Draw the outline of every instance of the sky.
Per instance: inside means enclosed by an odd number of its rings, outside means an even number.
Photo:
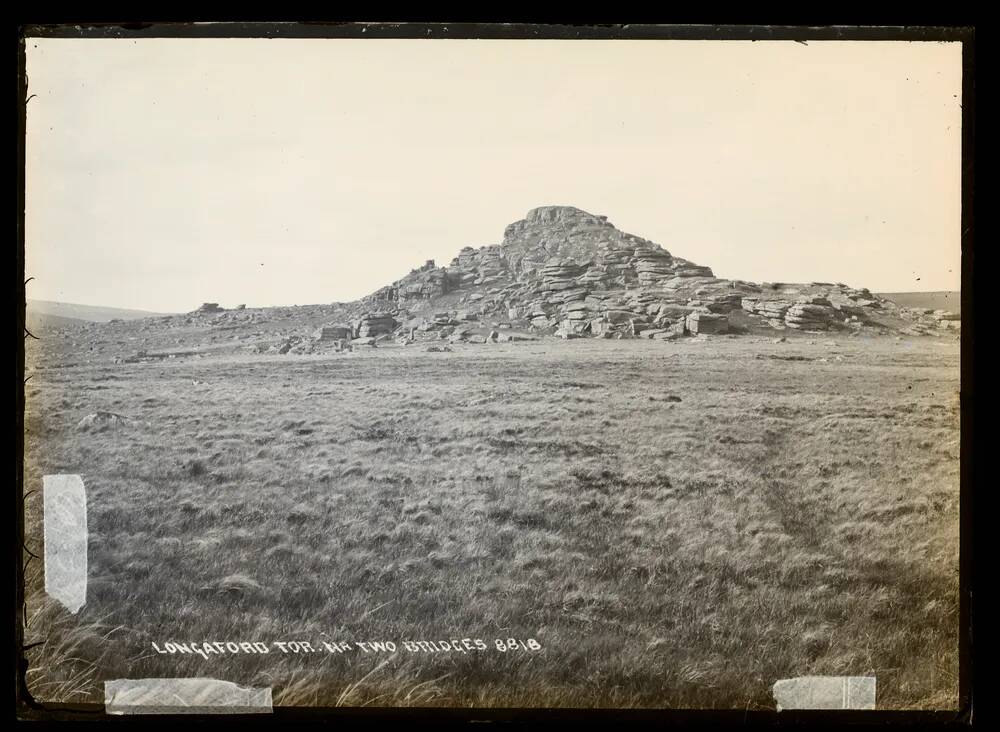
[[[168,312],[190,311],[206,301],[253,307],[350,301],[398,279],[428,259],[447,265],[462,247],[500,243],[505,227],[539,205],[571,205],[608,218],[618,228],[654,241],[677,256],[712,267],[718,277],[775,282],[837,281],[879,292],[960,289],[961,44],[944,42],[736,41],[269,39],[27,39],[26,256],[27,298]]]

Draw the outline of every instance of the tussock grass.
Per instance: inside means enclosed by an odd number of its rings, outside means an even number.
[[[27,404],[26,547],[41,556],[40,486],[43,473],[80,472],[88,488],[91,574],[87,605],[73,617],[44,597],[39,561],[30,563],[26,587],[30,630],[29,689],[44,701],[99,701],[106,678],[208,675],[274,689],[275,704],[365,705],[590,706],[774,708],[769,688],[777,678],[811,674],[876,674],[881,708],[948,708],[956,703],[958,664],[958,347],[879,341],[823,345],[718,339],[708,344],[597,341],[460,347],[446,357],[403,348],[346,358],[221,358],[116,368],[83,364],[46,368],[32,380]],[[491,649],[480,653],[327,653],[212,656],[156,654],[150,642],[443,640],[482,637]],[[143,418],[113,432],[80,432],[75,425],[96,410]],[[538,639],[538,652],[497,652],[494,638]]]

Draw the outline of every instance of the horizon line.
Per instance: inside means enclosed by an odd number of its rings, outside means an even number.
[[[152,316],[162,316],[183,315],[197,311],[200,304],[190,310],[174,311],[150,310],[137,307],[123,307],[115,305],[86,303],[30,298],[25,298],[25,310],[28,303],[46,303],[60,305],[76,306],[148,313]],[[248,310],[259,309],[298,307],[332,306],[338,304],[346,305],[359,302],[364,298],[358,298],[353,300],[304,303],[288,303],[261,305],[250,305],[249,302],[243,303]],[[877,295],[884,296],[917,293],[923,294],[940,293],[952,293],[961,294],[961,289],[955,290],[930,289],[926,290],[921,289],[890,291],[876,290],[869,288],[870,292]],[[219,307],[223,310],[236,310],[235,306],[226,307],[219,302]],[[783,283],[787,284],[799,284],[801,283]]]

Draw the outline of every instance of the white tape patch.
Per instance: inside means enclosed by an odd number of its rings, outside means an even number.
[[[777,704],[777,712],[786,709],[844,709],[871,710],[875,709],[876,695],[876,677],[840,676],[809,676],[778,680],[773,687],[773,695]]]
[[[58,601],[74,614],[86,603],[88,560],[88,540],[86,491],[81,476],[73,474],[43,476],[44,556],[45,589],[47,594]]]
[[[134,714],[252,714],[272,712],[272,692],[270,688],[246,688],[228,681],[206,678],[154,678],[150,679],[120,679],[105,682],[105,710],[107,714],[119,715]]]

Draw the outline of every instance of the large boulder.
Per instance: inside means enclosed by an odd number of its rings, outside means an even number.
[[[580,335],[589,332],[589,328],[590,324],[588,320],[570,319],[566,319],[560,322],[557,335],[561,332],[568,332],[573,334]]]
[[[314,337],[317,341],[326,342],[347,339],[351,339],[353,334],[352,329],[349,325],[341,324],[320,327],[315,333]]]
[[[729,320],[727,315],[723,314],[700,312],[692,312],[687,315],[685,322],[687,331],[693,334],[715,334],[724,333],[728,330],[729,324]]]
[[[796,303],[786,310],[784,319],[787,326],[794,329],[813,330],[827,330],[838,317],[838,311],[824,298],[813,297]]]
[[[630,311],[618,310],[609,310],[605,313],[605,317],[608,322],[612,324],[622,324],[627,323],[632,319],[636,318],[636,314]]]
[[[89,414],[81,419],[76,426],[77,430],[86,431],[93,431],[114,430],[132,425],[133,421],[122,415],[110,412],[103,411],[99,411],[94,413]]]
[[[381,335],[390,334],[398,327],[399,323],[391,314],[377,312],[375,313],[366,313],[357,321],[355,335],[358,338],[373,337]]]

